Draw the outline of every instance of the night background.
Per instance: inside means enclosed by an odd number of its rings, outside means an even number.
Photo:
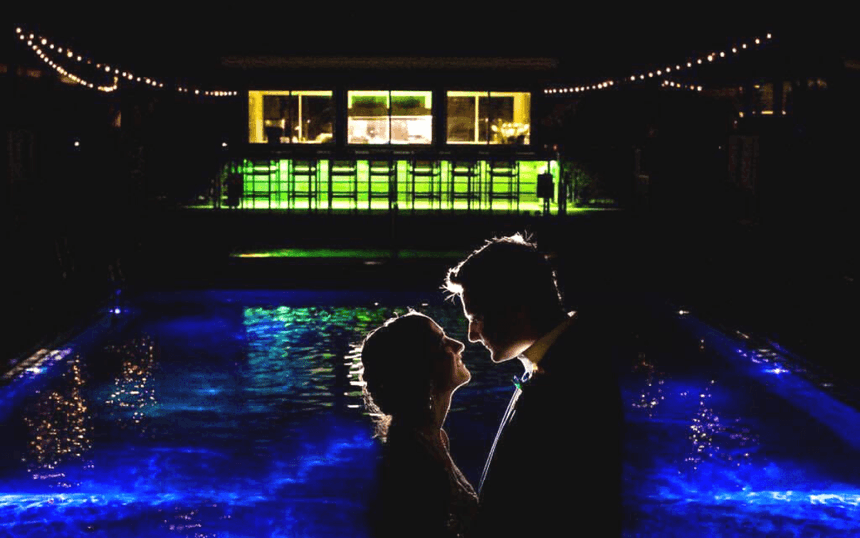
[[[107,24],[100,21],[4,22],[0,30],[2,216],[5,260],[4,329],[0,373],[42,348],[56,347],[119,303],[142,293],[166,290],[377,290],[407,296],[438,293],[447,268],[488,237],[527,230],[551,254],[570,307],[656,295],[695,314],[713,327],[756,335],[801,358],[830,382],[839,400],[857,406],[860,371],[853,348],[858,319],[858,178],[856,156],[860,141],[860,37],[839,14],[782,20],[766,10],[756,13],[722,6],[709,13],[563,10],[546,4],[531,13],[502,14],[474,6],[397,7],[353,4],[348,14],[335,16],[314,10],[262,13],[258,18],[201,17],[166,20],[151,15]],[[568,214],[519,211],[459,212],[282,211],[218,206],[227,166],[249,150],[247,90],[385,86],[414,88],[514,86],[531,90],[532,153],[535,161],[557,159],[571,186]],[[206,97],[128,83],[108,93],[64,81],[16,35],[16,28],[48,38],[100,62],[161,79],[166,85],[236,91],[238,96]],[[380,67],[385,61],[402,57],[528,60],[550,67],[516,69]],[[732,48],[742,42],[752,45],[749,51],[673,75],[672,81],[703,87],[701,91],[663,87],[654,81],[629,82],[630,77]],[[285,250],[390,252],[380,261],[369,255],[244,258],[237,254]],[[291,66],[252,68],[249,58],[303,59]],[[621,82],[609,88],[555,93],[551,91],[601,83],[610,78]],[[79,75],[102,85],[112,81],[89,66]],[[326,59],[328,67],[314,67],[308,58]],[[401,250],[436,254],[409,258]]]

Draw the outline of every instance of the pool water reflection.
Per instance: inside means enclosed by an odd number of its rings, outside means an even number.
[[[436,319],[452,337],[466,341],[459,307],[436,296],[360,293],[214,292],[151,295],[137,301],[133,319],[95,346],[75,350],[53,365],[54,375],[29,374],[26,396],[16,398],[0,429],[0,536],[366,536],[363,514],[373,487],[378,446],[361,402],[357,345],[365,333],[393,315],[414,307]],[[636,322],[637,344],[617,365],[626,404],[625,533],[630,536],[757,536],[856,535],[860,518],[857,412],[802,375],[804,370],[773,349],[722,334],[688,315],[657,306]],[[475,484],[513,386],[509,382],[518,364],[492,365],[481,347],[469,345],[463,356],[474,378],[456,394],[447,427],[455,461]],[[0,388],[10,402],[25,375]]]

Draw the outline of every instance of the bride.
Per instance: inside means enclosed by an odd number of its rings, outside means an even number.
[[[449,337],[431,318],[415,311],[387,321],[365,338],[361,355],[366,404],[377,422],[377,433],[384,443],[377,498],[373,504],[371,521],[375,536],[452,537],[467,535],[470,523],[477,509],[478,501],[474,490],[451,459],[447,434],[443,428],[453,393],[470,380],[471,374],[462,361],[463,344]]]

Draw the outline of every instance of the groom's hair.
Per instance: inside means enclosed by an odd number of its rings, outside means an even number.
[[[443,287],[453,295],[461,296],[465,290],[469,295],[470,301],[479,311],[510,306],[527,308],[537,313],[562,309],[563,302],[557,283],[555,272],[545,255],[540,252],[535,244],[518,233],[511,236],[491,239],[456,266],[449,270]]]

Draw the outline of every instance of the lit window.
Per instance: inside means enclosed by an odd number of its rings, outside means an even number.
[[[530,92],[496,92],[450,91],[447,94],[447,143],[452,144],[498,144],[521,145],[530,144]]]
[[[311,144],[330,143],[333,139],[334,107],[333,91],[249,91],[249,142],[254,143],[290,143]]]
[[[399,91],[377,90],[375,91],[348,91],[348,144],[432,144],[432,91]]]

